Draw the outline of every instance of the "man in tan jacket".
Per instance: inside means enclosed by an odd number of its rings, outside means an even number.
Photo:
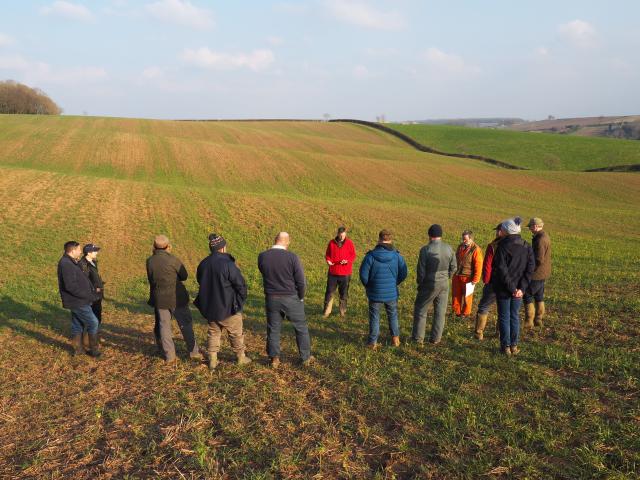
[[[533,234],[532,245],[535,257],[535,269],[530,283],[524,295],[525,311],[525,326],[529,328],[536,326],[542,327],[545,313],[544,293],[545,281],[551,276],[551,242],[547,233],[543,231],[544,224],[541,218],[534,217],[529,220],[528,227]]]

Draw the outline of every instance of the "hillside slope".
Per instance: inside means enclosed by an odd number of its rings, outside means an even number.
[[[634,476],[639,464],[637,383],[640,361],[639,251],[630,237],[639,230],[640,175],[506,170],[477,162],[420,153],[386,134],[356,125],[322,123],[244,122],[178,122],[80,117],[4,117],[0,118],[0,371],[0,478],[388,478],[553,477]],[[349,226],[361,260],[381,228],[391,228],[410,268],[409,279],[401,285],[400,320],[403,342],[411,330],[416,257],[430,223],[440,222],[451,245],[465,227],[473,229],[484,247],[496,222],[513,214],[544,217],[553,242],[554,273],[547,286],[548,326],[534,334],[523,332],[520,357],[508,360],[496,353],[497,341],[490,331],[484,344],[473,341],[469,323],[449,318],[440,348],[389,347],[383,319],[381,352],[364,350],[368,307],[362,288],[354,277],[348,318],[320,318],[325,278],[324,248],[339,223]],[[256,361],[246,369],[236,369],[226,344],[220,369],[212,374],[183,360],[173,371],[165,368],[155,352],[144,265],[155,233],[166,233],[189,271],[188,290],[195,292],[194,269],[207,252],[206,237],[212,230],[224,234],[249,284],[246,327],[249,353]],[[295,343],[289,325],[283,334],[284,368],[270,371],[264,351],[265,326],[262,293],[256,258],[280,229],[292,233],[292,250],[301,256],[310,288],[305,303],[318,365],[306,370],[297,365]],[[107,282],[104,329],[106,344],[102,360],[69,358],[69,314],[59,306],[55,270],[63,242],[70,239],[101,244],[100,269]],[[207,325],[194,310],[196,337],[204,345]],[[175,330],[176,346],[184,358],[184,344]]]

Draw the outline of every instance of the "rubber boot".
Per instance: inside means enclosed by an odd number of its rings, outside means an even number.
[[[324,311],[323,315],[323,318],[327,318],[331,315],[333,303],[333,298],[332,298],[327,302],[326,301]]]
[[[241,366],[244,365],[248,364],[252,362],[251,358],[250,358],[244,354],[246,353],[244,352],[237,354],[237,365]]]
[[[475,338],[482,342],[483,338],[483,333],[487,323],[488,315],[487,313],[482,314],[478,312],[476,316],[475,329]]]
[[[209,370],[215,370],[218,364],[218,356],[217,352],[209,352],[208,365]]]
[[[525,304],[525,327],[527,328],[531,328],[534,326],[535,308],[534,304],[532,303],[527,303],[529,304]]]
[[[395,347],[399,347],[400,345],[400,340],[399,336],[393,336],[392,339],[392,345]]]
[[[90,347],[89,335],[87,331],[84,331],[82,334],[82,345],[87,353],[88,351],[89,353]]]
[[[73,355],[76,356],[81,354],[84,353],[83,344],[83,338],[82,334],[77,334],[72,337],[72,339]]]
[[[344,318],[346,316],[347,308],[347,301],[346,299],[342,299],[341,298],[339,307],[340,315],[340,316]]]
[[[90,356],[96,358],[101,356],[101,352],[99,351],[98,340],[98,335],[96,334],[89,334],[89,340],[90,348],[88,354]]]
[[[545,313],[545,305],[544,301],[540,302],[536,302],[535,307],[535,315],[534,322],[535,326],[543,327],[543,320]]]

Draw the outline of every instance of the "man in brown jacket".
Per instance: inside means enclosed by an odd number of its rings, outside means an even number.
[[[150,292],[149,305],[154,307],[155,319],[154,332],[157,346],[164,354],[166,364],[174,364],[176,360],[175,346],[172,337],[171,318],[175,317],[177,321],[191,358],[195,360],[202,360],[194,334],[191,314],[189,308],[189,295],[183,283],[187,279],[188,274],[184,266],[178,258],[170,254],[171,246],[167,237],[163,235],[155,236],[153,255],[147,259],[146,266]]]
[[[551,242],[547,233],[543,231],[544,224],[541,218],[534,217],[529,220],[528,227],[533,235],[532,243],[535,259],[535,269],[530,283],[524,294],[525,312],[525,326],[531,329],[534,325],[541,327],[543,324],[543,320],[545,312],[544,293],[545,281],[550,277],[551,271]]]

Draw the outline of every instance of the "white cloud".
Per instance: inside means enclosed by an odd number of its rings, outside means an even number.
[[[360,0],[325,0],[325,4],[329,11],[333,16],[341,21],[358,26],[367,28],[383,30],[400,30],[405,26],[406,21],[403,15],[396,11],[381,11]]]
[[[352,70],[352,72],[353,76],[360,79],[369,77],[370,75],[369,69],[366,66],[362,65],[356,65]]]
[[[577,19],[561,25],[558,28],[560,35],[572,44],[576,46],[584,48],[594,46],[596,42],[596,29],[589,23],[579,19]]]
[[[13,38],[5,34],[0,33],[0,47],[5,47],[10,45],[14,43],[14,42]]]
[[[160,78],[164,76],[164,71],[162,68],[155,66],[151,66],[146,68],[142,71],[142,77],[145,79],[149,80],[156,79]]]
[[[85,21],[91,21],[95,18],[93,14],[88,8],[83,5],[69,2],[62,0],[58,0],[53,2],[50,6],[42,7],[39,12],[44,15],[50,15],[57,16],[74,20]]]
[[[214,26],[214,20],[212,11],[208,9],[196,7],[189,0],[161,0],[146,5],[146,9],[152,16],[163,21],[177,24],[198,29],[208,29]]]
[[[534,50],[534,54],[539,57],[544,58],[544,57],[548,57],[550,53],[548,49],[545,47],[539,47]]]
[[[21,80],[31,84],[37,83],[70,86],[98,81],[106,78],[107,74],[105,69],[101,67],[89,66],[82,66],[62,68],[55,68],[46,63],[27,59],[20,55],[15,54],[13,55],[0,55],[0,71],[4,71],[11,72],[10,75],[16,76],[16,80]]]
[[[273,52],[267,49],[258,49],[248,53],[239,53],[233,54],[213,51],[205,47],[203,47],[195,50],[191,49],[184,50],[182,57],[184,61],[191,64],[202,68],[228,70],[242,68],[247,68],[254,71],[260,71],[266,69],[274,62],[275,58]]]
[[[398,50],[394,48],[390,47],[383,47],[381,48],[366,48],[365,51],[366,55],[373,57],[389,57],[394,56],[398,54]]]
[[[282,37],[276,36],[270,36],[268,37],[267,38],[267,42],[272,46],[279,46],[284,44],[284,40]]]
[[[477,67],[466,63],[463,58],[457,55],[446,53],[439,49],[434,47],[429,47],[424,55],[425,60],[433,67],[447,73],[463,74],[470,74],[477,73],[481,70]]]

